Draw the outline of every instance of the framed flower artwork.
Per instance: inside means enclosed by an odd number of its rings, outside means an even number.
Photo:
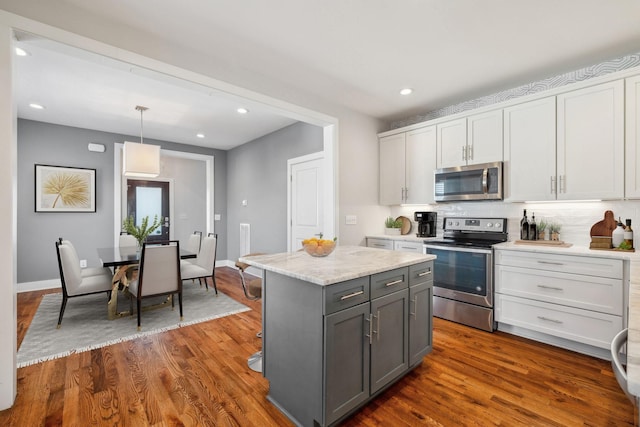
[[[91,169],[35,164],[35,212],[96,212],[96,169]]]

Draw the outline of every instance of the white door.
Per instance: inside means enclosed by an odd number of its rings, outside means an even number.
[[[290,189],[289,195],[290,201],[290,216],[289,251],[292,252],[302,248],[302,240],[315,236],[323,233],[324,219],[324,210],[323,201],[324,195],[323,178],[324,174],[323,167],[324,159],[321,152],[289,161]],[[335,236],[323,236],[328,239]]]

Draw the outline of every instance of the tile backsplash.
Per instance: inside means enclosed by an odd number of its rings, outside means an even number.
[[[430,205],[395,206],[391,210],[391,215],[395,217],[402,215],[412,220],[412,228],[411,233],[415,234],[417,227],[414,220],[414,211],[436,211],[438,216],[437,235],[441,238],[442,230],[442,222],[444,217],[486,217],[507,218],[509,237],[510,241],[519,240],[519,223],[526,208],[529,220],[534,213],[538,224],[542,219],[548,222],[552,221],[561,224],[560,240],[580,246],[588,246],[590,242],[590,230],[593,225],[604,218],[605,211],[611,210],[617,220],[619,216],[624,224],[625,219],[631,219],[634,232],[634,247],[640,246],[640,201],[573,202],[533,203],[511,203],[487,201],[476,202],[441,203]],[[384,218],[380,218],[381,229],[384,225]]]

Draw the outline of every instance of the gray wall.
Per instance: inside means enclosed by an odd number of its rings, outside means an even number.
[[[126,140],[137,141],[138,137],[56,125],[20,119],[18,123],[18,173],[17,252],[17,282],[22,283],[59,278],[54,242],[60,235],[73,241],[81,258],[87,259],[90,266],[99,266],[95,248],[113,246],[114,207],[113,202],[114,143],[121,143]],[[43,164],[90,168],[96,169],[96,213],[35,213],[34,208],[34,164]],[[163,141],[145,139],[145,142],[159,145],[164,149],[202,154],[214,156],[214,195],[215,213],[223,213],[221,221],[215,221],[215,231],[219,234],[218,259],[226,259],[226,217],[227,203],[226,164],[227,152]],[[105,153],[88,152],[87,142],[103,143],[106,147]],[[167,174],[176,172],[174,168],[180,168],[179,162],[167,162]],[[180,186],[189,187],[195,183],[181,183],[176,179],[176,194]],[[195,217],[187,216],[191,219],[185,228],[192,228]],[[180,211],[176,209],[177,217]]]
[[[297,123],[229,151],[227,160],[228,170],[227,180],[228,198],[227,210],[229,219],[227,225],[228,247],[228,259],[233,260],[240,256],[239,251],[239,223],[247,223],[251,224],[251,252],[285,252],[287,248],[287,159],[323,151],[323,128],[303,123]],[[242,200],[247,200],[247,206],[242,206]]]

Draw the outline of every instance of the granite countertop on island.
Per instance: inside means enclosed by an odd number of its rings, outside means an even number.
[[[252,266],[302,280],[319,285],[328,285],[389,270],[432,260],[437,257],[433,255],[395,251],[385,251],[378,249],[359,246],[337,246],[333,253],[325,257],[313,257],[303,251],[241,257],[240,261]]]

